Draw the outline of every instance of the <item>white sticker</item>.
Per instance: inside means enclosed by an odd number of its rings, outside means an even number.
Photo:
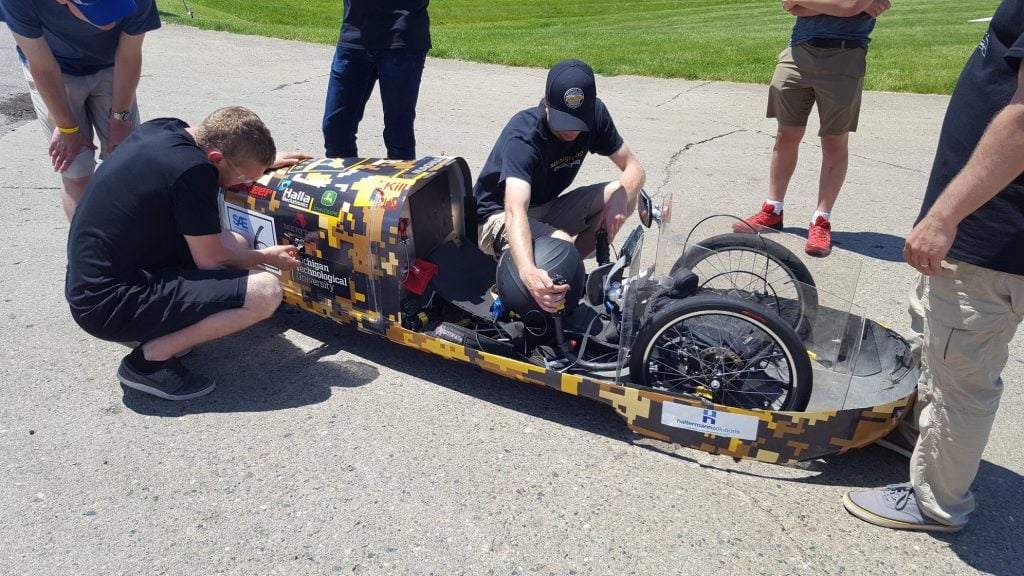
[[[249,247],[253,249],[259,249],[269,247],[277,244],[277,235],[274,220],[269,216],[233,205],[227,204],[226,209],[227,224],[229,229],[247,238]],[[262,265],[263,268],[275,274],[280,275],[282,270],[268,265]]]
[[[759,420],[755,417],[667,402],[662,405],[662,416],[661,421],[663,425],[719,436],[739,438],[745,440],[756,440]]]

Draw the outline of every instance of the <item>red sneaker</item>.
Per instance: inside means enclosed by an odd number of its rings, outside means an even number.
[[[831,229],[830,222],[823,217],[819,216],[814,223],[809,226],[808,235],[808,239],[805,247],[805,251],[808,255],[823,257],[829,255],[831,251]]]
[[[740,222],[735,222],[732,226],[733,231],[739,233],[751,233],[762,232],[766,229],[779,230],[783,230],[783,211],[775,215],[771,204],[765,202],[759,212],[752,216]]]

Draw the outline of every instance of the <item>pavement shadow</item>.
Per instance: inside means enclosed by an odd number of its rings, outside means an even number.
[[[304,318],[302,323],[292,324],[292,329],[329,344],[329,348],[348,354],[488,403],[552,422],[628,443],[636,437],[612,408],[585,398],[569,395],[544,386],[521,382],[492,374],[472,365],[456,361],[443,360],[431,354],[399,345],[384,338],[359,332],[352,326],[341,324],[294,309],[290,309]],[[303,379],[313,381],[313,377]]]
[[[891,262],[903,262],[902,253],[906,238],[900,236],[870,231],[853,232],[845,231],[834,231],[831,235],[833,245],[842,249],[876,259]],[[783,231],[805,238],[807,237],[807,228],[787,227]]]
[[[356,360],[325,360],[340,352],[333,329],[337,325],[312,322],[318,318],[279,312],[272,318],[245,331],[200,346],[182,360],[188,367],[216,379],[217,388],[213,393],[190,401],[168,402],[125,387],[123,401],[126,407],[140,414],[171,417],[200,413],[221,412],[258,412],[286,409],[323,402],[329,398],[333,387],[358,387],[373,381],[379,376],[376,366]],[[306,351],[298,347],[284,335],[290,329],[300,329],[322,344]]]
[[[983,460],[972,489],[977,505],[968,525],[961,533],[928,535],[947,544],[963,562],[980,572],[1000,576],[1019,576],[1024,560],[1024,476],[1012,470]],[[908,462],[906,458],[874,445],[857,450],[795,465],[818,474],[798,479],[787,479],[768,473],[760,474],[730,469],[730,473],[762,477],[776,481],[787,481],[852,489],[878,487],[907,481],[909,477]],[[837,490],[836,497],[838,503],[843,490]]]

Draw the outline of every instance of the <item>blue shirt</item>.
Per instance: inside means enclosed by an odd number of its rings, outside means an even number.
[[[139,35],[161,27],[155,0],[136,0],[137,12],[119,21],[111,30],[102,30],[76,17],[66,6],[52,0],[0,0],[0,15],[13,33],[32,39],[43,37],[54,55],[63,73],[74,76],[89,75],[114,65],[114,58],[121,34]],[[28,63],[19,46],[18,52],[23,63]]]
[[[827,15],[821,15],[797,18],[793,28],[789,45],[794,46],[805,42],[813,38],[852,40],[860,41],[866,46],[870,40],[869,36],[875,25],[876,20],[864,12],[851,17],[838,17]]]

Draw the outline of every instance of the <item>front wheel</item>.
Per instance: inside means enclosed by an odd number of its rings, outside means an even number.
[[[630,377],[634,383],[672,393],[695,395],[719,404],[746,409],[762,409],[776,411],[804,411],[811,395],[812,370],[806,350],[794,330],[774,313],[741,300],[714,296],[695,296],[673,302],[657,311],[641,328],[630,353]]]

